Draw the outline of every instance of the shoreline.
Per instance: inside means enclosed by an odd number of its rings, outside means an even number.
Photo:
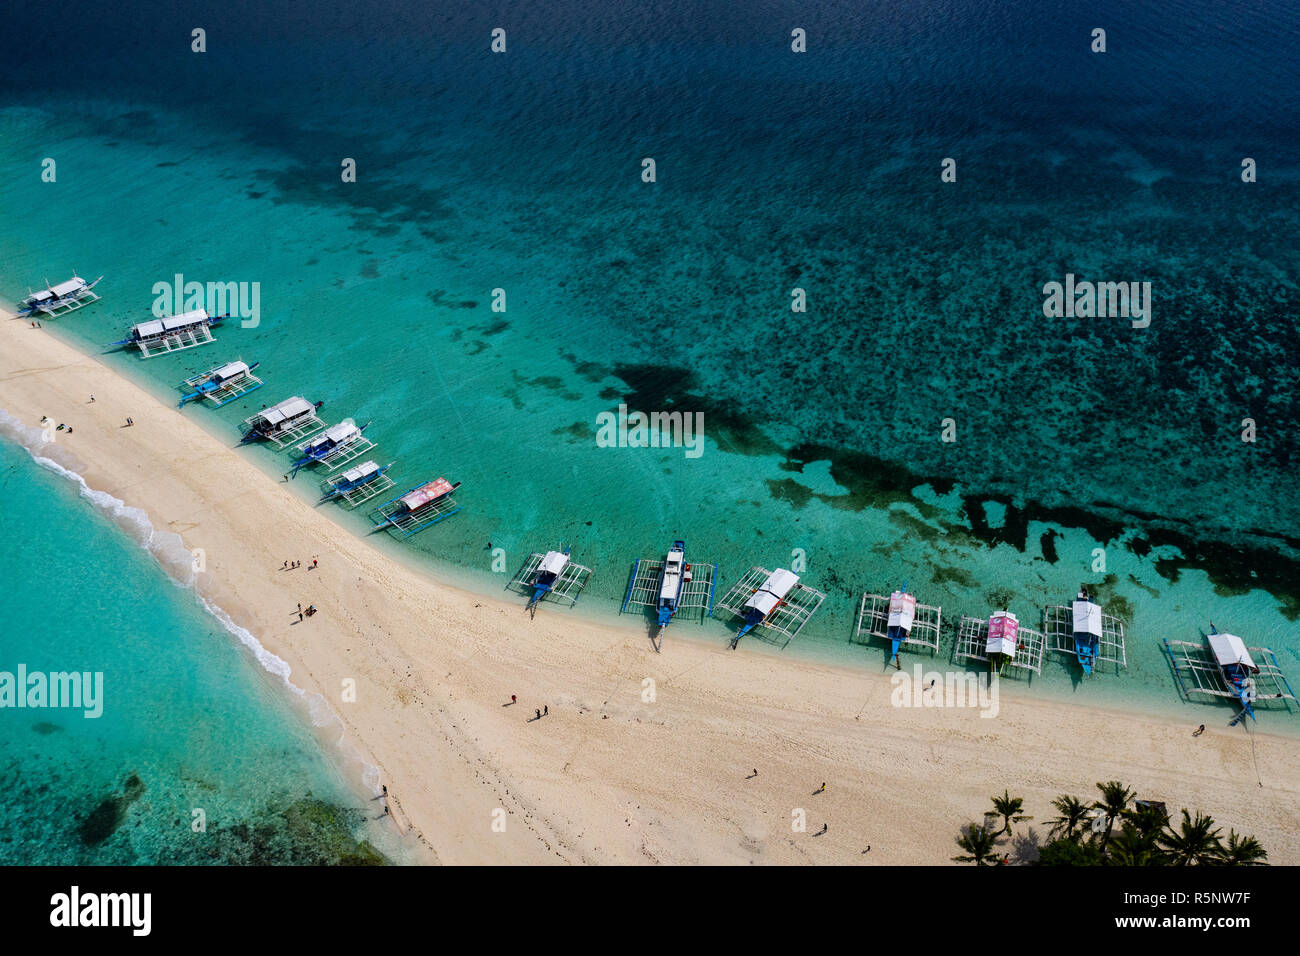
[[[1006,788],[1023,797],[1040,836],[1058,793],[1090,799],[1096,780],[1121,779],[1147,798],[1210,813],[1222,826],[1259,837],[1274,863],[1300,863],[1300,759],[1288,737],[1252,730],[1263,786],[1256,783],[1251,744],[1239,729],[1213,728],[1193,741],[1188,721],[1090,707],[1028,695],[1002,694],[1000,718],[987,720],[972,710],[893,707],[889,675],[683,640],[670,640],[656,656],[635,624],[622,627],[544,606],[530,622],[519,603],[466,590],[384,552],[320,513],[181,413],[88,355],[5,314],[0,320],[0,406],[30,427],[44,414],[76,425],[56,446],[75,455],[85,484],[146,512],[157,530],[176,532],[188,548],[203,548],[209,569],[195,590],[289,667],[288,679],[306,695],[319,694],[343,724],[345,739],[379,772],[406,818],[442,863],[720,862],[947,863],[959,828],[981,817],[991,795]],[[286,616],[299,600],[323,611],[300,628]],[[791,812],[808,810],[808,833],[790,832]],[[294,572],[277,570],[288,553],[304,565]],[[642,701],[642,681],[655,681],[656,701]],[[343,701],[340,688],[355,680],[356,702]],[[542,721],[525,721],[535,707],[551,710]],[[505,833],[492,829],[497,810],[504,811]],[[808,795],[825,779],[827,793]],[[118,428],[129,414],[137,427]]]

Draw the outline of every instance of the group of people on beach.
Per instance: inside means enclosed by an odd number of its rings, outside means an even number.
[[[297,615],[298,613],[299,623],[303,621],[305,617],[313,616],[318,611],[313,604],[304,609],[301,603],[298,603],[297,608],[298,608]]]
[[[292,570],[301,567],[302,561],[292,561],[286,559],[280,570]],[[318,558],[314,556],[307,570],[312,570],[318,568]]]
[[[535,716],[529,720],[539,720],[545,716],[549,716],[549,705],[545,705],[540,709],[535,709]],[[517,695],[512,694],[509,703],[502,706],[511,706],[517,704]]]

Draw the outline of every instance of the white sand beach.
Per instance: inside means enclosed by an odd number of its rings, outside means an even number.
[[[1004,789],[1023,797],[1034,820],[1018,828],[1044,837],[1052,799],[1063,792],[1092,800],[1096,781],[1119,779],[1147,798],[1210,813],[1223,828],[1258,836],[1274,864],[1300,864],[1300,746],[1254,728],[1254,753],[1244,730],[1215,725],[1194,739],[1191,724],[1001,694],[999,715],[986,720],[975,709],[894,708],[888,675],[827,667],[742,647],[736,651],[668,637],[657,655],[639,626],[607,627],[548,606],[530,620],[517,599],[469,593],[391,558],[307,504],[184,414],[28,322],[0,318],[0,407],[32,426],[44,416],[75,425],[73,435],[57,435],[58,454],[74,456],[87,483],[147,512],[156,528],[173,530],[207,557],[203,593],[290,665],[294,684],[323,696],[345,724],[347,738],[381,773],[413,844],[423,840],[441,863],[737,863],[948,864],[960,826],[977,820]],[[299,625],[296,603],[314,603],[321,612]],[[791,831],[797,809],[806,810],[807,832]],[[356,702],[341,696],[347,679],[356,681]],[[643,703],[644,680],[654,680],[655,700]],[[281,572],[288,557],[304,560],[301,570]],[[504,810],[504,833],[492,827],[496,810]],[[544,705],[550,715],[528,721]]]

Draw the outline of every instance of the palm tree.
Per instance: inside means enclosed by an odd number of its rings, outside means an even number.
[[[1049,836],[1054,837],[1063,834],[1066,839],[1074,839],[1075,831],[1084,821],[1088,808],[1074,796],[1062,795],[1052,802],[1060,815],[1052,820]]]
[[[1254,836],[1240,837],[1231,829],[1226,846],[1222,849],[1219,862],[1225,865],[1258,866],[1266,865],[1267,853]]]
[[[1122,814],[1125,826],[1131,826],[1142,838],[1151,840],[1153,844],[1155,840],[1168,824],[1169,818],[1163,804],[1148,803],[1140,803],[1134,810],[1125,810]]]
[[[1008,791],[1004,791],[1004,796],[991,798],[993,803],[993,812],[987,815],[1001,817],[1003,821],[1003,827],[995,836],[1010,832],[1012,823],[1030,819],[1031,817],[1021,814],[1024,802],[1022,798],[1011,798]]]
[[[1224,850],[1220,837],[1221,830],[1214,827],[1214,820],[1198,811],[1195,820],[1184,808],[1179,829],[1175,830],[1169,825],[1159,838],[1159,843],[1169,854],[1171,864],[1180,866],[1212,864],[1222,859]]]
[[[1103,811],[1106,817],[1106,827],[1100,848],[1104,854],[1110,838],[1115,819],[1124,811],[1130,801],[1135,797],[1135,793],[1117,781],[1109,781],[1105,783],[1097,783],[1097,787],[1102,795],[1102,799],[1094,803],[1094,807]]]
[[[957,842],[960,847],[966,851],[966,855],[957,856],[952,858],[955,862],[972,862],[979,866],[985,866],[992,865],[991,859],[994,848],[994,835],[988,827],[972,824],[965,833],[958,837]]]
[[[1165,864],[1164,854],[1158,849],[1156,833],[1145,833],[1132,823],[1126,821],[1110,844],[1107,862],[1112,865],[1129,866],[1157,866]]]

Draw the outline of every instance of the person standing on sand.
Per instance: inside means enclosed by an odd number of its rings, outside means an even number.
[[[824,781],[816,792],[817,793],[821,793],[825,792],[827,784]]]
[[[1205,729],[1205,725],[1203,724],[1198,727],[1198,728],[1193,734],[1194,737],[1198,737],[1204,733]]]
[[[537,710],[535,719],[540,720],[542,715],[541,714],[540,710]]]
[[[543,711],[543,716],[549,715],[549,709],[548,705],[545,705]]]

